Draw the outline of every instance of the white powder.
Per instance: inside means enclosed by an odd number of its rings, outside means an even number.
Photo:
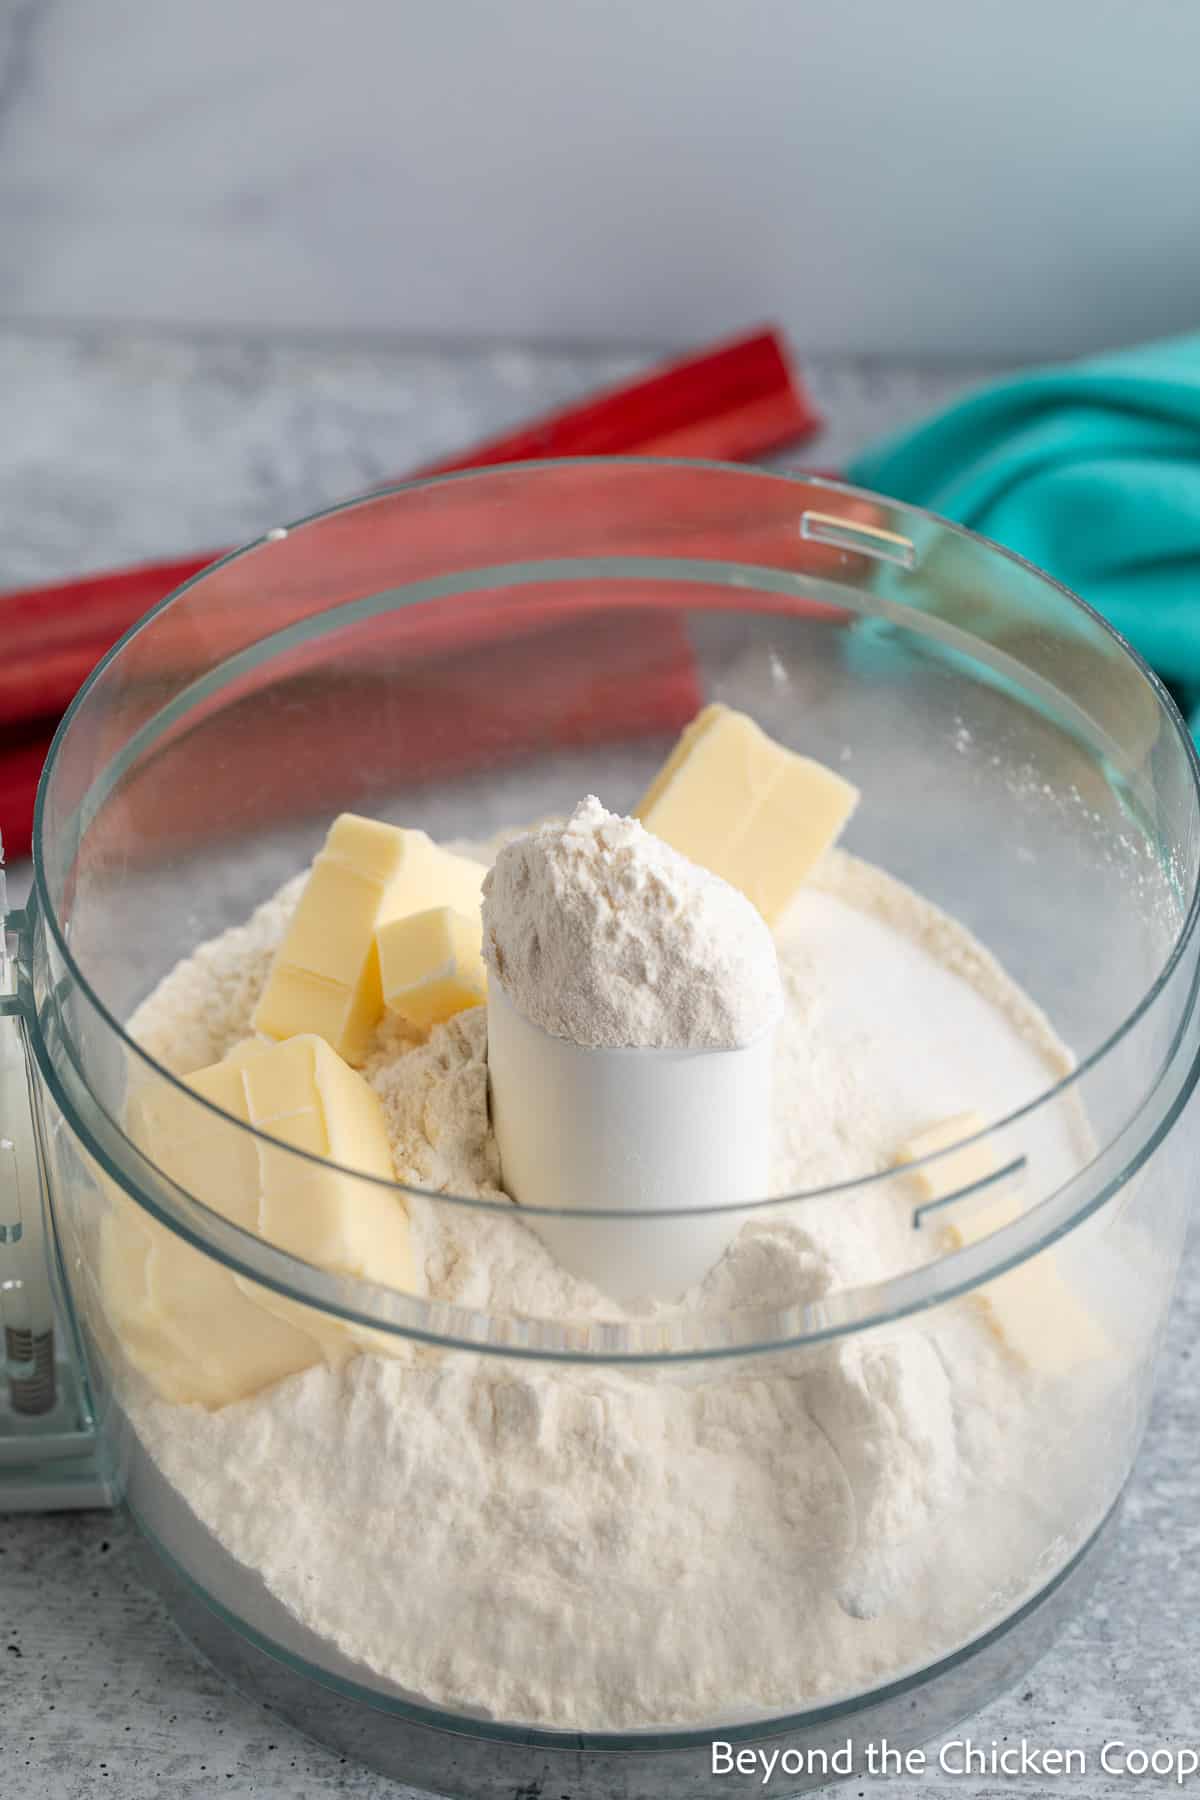
[[[770,931],[752,904],[731,885],[682,856],[632,818],[616,816],[589,796],[565,824],[549,823],[507,844],[500,852],[483,888],[484,955],[519,1012],[546,1032],[588,1047],[731,1048],[750,1043],[776,1021],[781,1010],[777,959]]]
[[[526,1722],[596,1729],[732,1720],[846,1695],[930,1662],[996,1621],[1052,1573],[1109,1498],[1087,1451],[1085,1421],[1102,1414],[1065,1383],[1036,1378],[1013,1361],[969,1301],[867,1335],[768,1357],[646,1368],[534,1363],[401,1345],[398,1357],[360,1356],[339,1373],[320,1366],[216,1413],[159,1402],[130,1379],[128,1405],[142,1443],[198,1521],[187,1554],[202,1581],[225,1554],[256,1573],[296,1628],[351,1662],[359,1674],[453,1707]],[[994,1117],[1041,1092],[1066,1064],[1043,1021],[964,931],[881,874],[835,852],[777,933],[787,1006],[779,1030],[775,1110],[776,1182],[781,1191],[850,1179],[884,1167],[897,1143],[934,1120],[973,1106]],[[932,1253],[895,1183],[869,1191],[780,1205],[754,1217],[683,1310],[725,1315],[782,1311],[883,1276]],[[428,1189],[498,1198],[486,1109],[485,1014],[465,1014],[420,1043],[384,1026],[366,1068],[385,1106],[398,1178]],[[624,1316],[613,1303],[562,1270],[513,1208],[491,1212],[413,1194],[409,1211],[430,1297],[485,1311],[567,1320]],[[297,884],[170,974],[132,1022],[139,1038],[179,1071],[213,1059],[243,1034],[270,955],[295,902]],[[1070,1117],[1052,1114],[1043,1151],[1068,1168],[1079,1154]]]

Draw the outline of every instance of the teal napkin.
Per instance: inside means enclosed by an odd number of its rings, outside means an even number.
[[[1021,554],[1083,597],[1125,635],[1173,688],[1200,738],[1200,334],[1022,375],[974,394],[918,427],[891,438],[857,457],[848,470],[850,481],[951,518]]]

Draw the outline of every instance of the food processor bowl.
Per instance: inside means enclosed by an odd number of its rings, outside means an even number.
[[[885,1737],[901,1749],[939,1732],[1019,1676],[1087,1590],[1134,1461],[1185,1226],[1195,1146],[1198,825],[1197,758],[1166,690],[1094,613],[1021,560],[921,511],[830,482],[686,462],[581,459],[415,483],[274,532],[195,579],[137,625],[93,673],[60,728],[40,788],[30,904],[8,916],[0,1033],[0,1262],[9,1381],[0,1409],[0,1507],[125,1506],[141,1529],[152,1574],[191,1638],[235,1680],[317,1736],[439,1795],[496,1798],[519,1792],[641,1800],[761,1790],[762,1765],[713,1774],[712,1743],[786,1753],[775,1792],[824,1784],[834,1750]],[[1025,1106],[985,1122],[995,1170],[962,1183],[873,1168],[840,1190],[761,1198],[750,1209],[907,1205],[913,1218],[877,1279],[773,1307],[609,1319],[540,1317],[441,1301],[319,1269],[229,1222],[156,1168],[127,1130],[130,1094],[211,1111],[125,1029],[132,1012],[182,956],[251,912],[314,854],[331,813],[348,809],[467,841],[568,810],[587,791],[630,811],[682,726],[711,699],[749,712],[776,740],[845,770],[865,796],[845,843],[963,923],[993,953],[1075,1053]],[[236,1274],[237,1290],[328,1342],[421,1354],[452,1368],[486,1357],[555,1370],[633,1368],[718,1389],[755,1371],[796,1372],[856,1346],[949,1345],[942,1325],[1040,1268],[1064,1285],[1066,1360],[1081,1307],[1104,1346],[1093,1378],[1031,1380],[1026,1397],[1045,1503],[1013,1577],[999,1588],[946,1547],[965,1540],[949,1509],[969,1503],[975,1542],[1003,1533],[1029,1458],[990,1490],[945,1499],[915,1525],[905,1555],[944,1560],[946,1632],[917,1666],[884,1653],[844,1692],[797,1667],[792,1695],[764,1717],[737,1708],[616,1731],[595,1720],[490,1715],[467,1694],[452,1704],[402,1689],[315,1636],[203,1527],[142,1442],[135,1348],[100,1288],[105,1220],[167,1234],[202,1282]],[[876,1547],[852,1492],[836,1533],[797,1547],[797,1593],[807,1562],[845,1564],[848,1586]],[[554,1232],[621,1233],[630,1214],[550,1207]],[[953,1228],[1001,1196],[1005,1208],[984,1232]],[[439,1193],[433,1206],[504,1210],[502,1203]],[[214,1116],[217,1133],[256,1135],[227,1115]],[[308,1158],[276,1146],[300,1181]]]

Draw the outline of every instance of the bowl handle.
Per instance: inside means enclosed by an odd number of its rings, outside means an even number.
[[[6,909],[2,849],[0,844],[0,1325],[3,1329],[0,1363],[0,1513],[106,1506],[112,1503],[97,1461],[97,1437],[73,1354],[72,1333],[59,1329],[53,1282],[53,1253],[37,1115],[33,1100],[33,1067],[29,1054],[28,989],[21,972],[28,967],[26,915]]]

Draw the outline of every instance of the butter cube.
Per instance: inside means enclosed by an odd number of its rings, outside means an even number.
[[[219,1263],[159,1226],[147,1267],[147,1298],[161,1319],[165,1351],[159,1367],[178,1395],[213,1408],[246,1397],[321,1360],[340,1361],[352,1354],[352,1344],[346,1339],[337,1357],[320,1333],[303,1328],[312,1311],[292,1304],[290,1317],[262,1301],[277,1297],[240,1280]]]
[[[911,1170],[911,1179],[925,1200],[934,1201],[976,1185],[995,1173],[999,1166],[987,1137],[980,1136],[985,1130],[985,1122],[977,1112],[967,1112],[950,1118],[918,1134],[901,1147],[895,1159],[897,1164],[914,1163],[935,1155],[939,1160],[927,1166]],[[1015,1202],[1012,1217],[1021,1209]]]
[[[310,1033],[276,1044],[254,1039],[236,1047],[223,1062],[188,1077],[185,1085],[235,1120],[196,1105],[187,1093],[159,1081],[132,1095],[127,1109],[127,1130],[152,1163],[215,1211],[315,1266],[410,1290],[415,1285],[407,1212],[391,1183],[392,1165],[381,1102],[369,1085],[320,1038]],[[102,1231],[100,1269],[106,1307],[128,1355],[166,1398],[223,1405],[322,1359],[336,1363],[352,1353],[354,1342],[377,1337],[260,1287],[194,1248],[116,1194]]]
[[[248,1132],[231,1129],[217,1114],[196,1106],[187,1089],[246,1124],[248,1117],[242,1070],[232,1063],[219,1063],[187,1077],[184,1089],[159,1079],[133,1092],[126,1106],[127,1132],[141,1151],[164,1175],[206,1205],[246,1229],[258,1229],[255,1195],[257,1163],[254,1140]]]
[[[238,1282],[226,1268],[146,1216],[130,1199],[114,1190],[100,1234],[99,1276],[107,1314],[124,1352],[164,1399],[213,1408],[250,1395],[333,1354],[316,1337],[253,1299],[266,1292]],[[341,1358],[351,1354],[351,1341],[342,1339]]]
[[[301,1140],[305,1118],[317,1121],[319,1143],[312,1147],[305,1140],[303,1148],[315,1148],[316,1154],[326,1155],[323,1115],[316,1087],[314,1044],[320,1043],[332,1058],[337,1055],[314,1034],[302,1034],[271,1045],[267,1051],[239,1046],[234,1054],[246,1095],[246,1117],[256,1128],[291,1143]]]
[[[258,1230],[263,1237],[314,1265],[410,1289],[414,1280],[403,1201],[392,1190],[341,1172],[332,1162],[391,1183],[393,1171],[381,1102],[363,1078],[341,1061],[322,1039],[310,1033],[279,1044],[269,1057],[254,1057],[244,1065],[250,1121],[258,1130],[280,1140],[281,1148],[258,1144]],[[305,1162],[288,1152],[299,1149],[323,1161]]]
[[[274,1040],[262,1037],[250,1037],[236,1044],[226,1052],[221,1064],[213,1065],[214,1068],[240,1066],[249,1060],[275,1048]],[[188,1077],[189,1082],[195,1082],[196,1076]]]
[[[154,1243],[154,1222],[114,1184],[107,1185],[110,1204],[101,1222],[97,1268],[98,1280],[107,1319],[126,1355],[145,1373],[163,1339],[164,1322],[157,1306],[150,1307],[146,1270]],[[160,1392],[166,1392],[165,1386],[156,1382]]]
[[[377,937],[384,1005],[415,1026],[426,1028],[463,1010],[482,1004],[486,998],[486,975],[481,946],[481,924],[478,916],[468,917],[448,907],[439,907],[389,922],[379,929]]]
[[[693,861],[740,888],[771,924],[782,912],[824,851],[834,842],[859,801],[858,789],[822,764],[777,745],[749,717],[718,703],[705,708],[688,726],[636,810],[644,826]]]
[[[336,819],[313,866],[290,925],[276,955],[253,1021],[256,1030],[278,1040],[313,1031],[348,1061],[360,1061],[384,1007],[375,934],[382,923],[437,905],[450,905],[470,916],[478,913],[484,868],[469,859],[441,849],[426,834],[343,813]]]
[[[1100,1324],[1058,1271],[1054,1250],[1047,1249],[990,1281],[973,1296],[989,1325],[1011,1355],[1030,1368],[1054,1375],[1107,1355],[1112,1347]],[[994,1175],[1000,1166],[986,1136],[971,1144],[960,1141],[985,1131],[985,1123],[978,1113],[967,1112],[928,1128],[901,1147],[895,1162],[903,1164],[938,1155],[939,1160],[925,1168],[911,1170],[910,1179],[927,1202],[946,1198]],[[1014,1221],[1023,1210],[1021,1194],[1009,1190],[973,1203],[967,1199],[962,1212],[942,1221],[947,1249],[957,1249],[982,1241]]]

